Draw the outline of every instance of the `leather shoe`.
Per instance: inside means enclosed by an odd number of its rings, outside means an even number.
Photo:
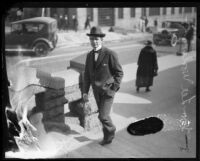
[[[98,143],[103,146],[104,146],[104,145],[112,143],[112,140],[102,140],[102,141]]]

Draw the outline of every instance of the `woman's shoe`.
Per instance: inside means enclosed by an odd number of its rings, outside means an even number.
[[[103,140],[100,142],[98,143],[103,146],[107,144],[111,144],[112,142],[112,140]]]

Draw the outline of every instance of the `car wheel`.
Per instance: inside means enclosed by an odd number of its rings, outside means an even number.
[[[171,45],[173,47],[175,47],[177,43],[178,39],[176,35],[174,33],[171,38],[170,46]]]
[[[39,56],[45,56],[49,53],[50,49],[49,47],[46,43],[42,42],[39,42],[35,44],[34,49],[36,55]]]

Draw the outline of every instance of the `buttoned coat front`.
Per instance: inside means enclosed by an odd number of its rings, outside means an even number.
[[[115,92],[119,90],[121,81],[123,76],[123,72],[116,53],[113,51],[105,47],[101,47],[103,48],[99,51],[99,55],[96,63],[94,60],[94,54],[92,49],[92,51],[88,53],[86,60],[85,67],[84,80],[84,84],[83,93],[88,93],[90,86],[91,84],[93,89],[94,94],[97,92],[102,94],[103,95],[107,95],[113,97],[115,93]]]

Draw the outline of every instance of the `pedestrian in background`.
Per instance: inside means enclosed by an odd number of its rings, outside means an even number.
[[[72,18],[73,20],[73,27],[76,32],[77,32],[78,28],[78,21],[75,15],[74,14]]]
[[[145,24],[145,31],[147,31],[148,21],[147,17],[145,15],[145,20],[144,18]]]
[[[17,17],[17,20],[21,20],[22,18],[22,10],[20,9],[18,9],[16,13]]]
[[[158,22],[156,18],[154,21],[154,26],[157,31]]]
[[[61,14],[58,18],[58,29],[61,30],[62,29],[62,25],[63,21],[62,20],[63,16]]]
[[[89,34],[87,34],[89,37],[91,45],[93,49],[87,55],[85,66],[84,80],[83,95],[83,99],[88,102],[88,93],[91,84],[93,91],[94,95],[98,108],[99,115],[98,117],[102,124],[104,137],[100,144],[101,145],[110,144],[112,141],[115,135],[116,128],[111,119],[110,114],[111,109],[115,93],[119,90],[121,81],[123,76],[123,72],[116,53],[113,51],[103,46],[103,38],[105,35],[99,27],[92,27]]]
[[[193,23],[190,23],[188,30],[186,32],[186,37],[185,35],[187,42],[187,46],[188,44],[187,49],[188,52],[191,51],[191,42],[193,38],[194,34],[194,30]]]
[[[139,22],[140,31],[143,32],[144,32],[145,24],[144,18],[141,16]]]
[[[64,30],[65,30],[65,17],[66,16],[62,15],[61,20],[61,29]]]
[[[136,75],[136,91],[139,92],[140,87],[146,87],[146,92],[147,92],[151,91],[149,87],[153,85],[153,77],[157,75],[158,66],[157,61],[157,54],[155,50],[154,50],[152,46],[152,42],[148,40],[145,43],[146,46],[142,49],[139,55],[139,57],[137,63],[138,67]]]
[[[91,29],[90,22],[90,16],[87,16],[85,23],[85,28],[86,30],[89,25],[89,29]]]
[[[66,14],[64,17],[64,30],[66,30],[67,32],[69,23],[68,20],[68,16]]]
[[[53,18],[57,20],[58,22],[58,18],[56,12],[53,16]]]

